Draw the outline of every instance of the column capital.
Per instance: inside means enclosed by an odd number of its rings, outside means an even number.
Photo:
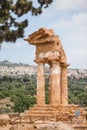
[[[34,62],[36,62],[38,64],[43,63],[41,64],[45,64],[45,61],[43,60],[34,60]]]
[[[66,68],[71,64],[64,63],[60,63],[60,66]]]
[[[59,64],[60,66],[60,61],[58,60],[52,59],[54,60],[51,60],[48,64],[52,66],[54,64]]]

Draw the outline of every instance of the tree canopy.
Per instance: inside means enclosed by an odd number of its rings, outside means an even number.
[[[23,38],[24,36],[24,30],[28,25],[28,20],[27,18],[21,21],[18,20],[16,20],[29,12],[33,13],[31,14],[35,16],[36,16],[42,13],[42,9],[43,7],[46,8],[54,1],[52,0],[37,0],[38,6],[39,7],[34,7],[33,4],[34,3],[33,0],[32,1],[30,0],[0,0],[0,45],[3,41],[8,42],[14,42],[19,38]]]
[[[18,76],[14,77],[10,77],[6,76],[0,77],[0,100],[5,101],[3,100],[9,99],[9,102],[0,102],[0,113],[15,112],[22,112],[28,109],[34,105],[35,103],[36,105],[36,94],[37,90],[36,79],[37,81],[36,75],[30,75],[32,76],[25,75],[20,77]],[[87,105],[87,78],[83,78],[77,79],[73,77],[69,77],[68,80],[68,84],[69,98],[69,104],[75,103],[73,104],[78,104],[82,107],[86,107]],[[49,78],[50,77],[46,76],[45,83],[45,100],[46,104],[49,104]]]

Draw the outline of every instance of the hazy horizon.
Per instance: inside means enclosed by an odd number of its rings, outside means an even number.
[[[1,62],[5,62],[5,61],[9,62],[13,64],[20,64],[33,66],[37,66],[36,62],[35,64],[24,63],[22,62],[13,62],[6,60],[3,61],[0,61],[0,63],[1,65]],[[82,69],[87,70],[87,68],[71,68],[70,66],[66,69]],[[45,64],[45,66],[49,67],[49,65]]]

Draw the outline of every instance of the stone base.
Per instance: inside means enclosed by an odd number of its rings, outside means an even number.
[[[72,120],[73,117],[76,117],[76,110],[79,110],[80,112],[80,116],[84,116],[82,117],[86,118],[86,111],[82,108],[81,108],[77,105],[65,105],[67,106],[59,105],[52,105],[54,106],[50,105],[45,105],[41,106],[35,105],[35,106],[29,109],[29,111],[25,111],[25,115],[27,116],[38,117],[53,117],[58,118],[55,120],[60,120],[61,121],[66,120],[64,121],[71,120]]]

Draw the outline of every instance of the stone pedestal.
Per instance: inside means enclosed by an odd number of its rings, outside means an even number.
[[[50,100],[49,104],[56,105],[60,104],[60,67],[59,63],[54,61],[54,63],[53,61],[50,67],[50,94],[49,97],[50,95]]]
[[[38,63],[38,69],[37,82],[37,105],[44,105],[45,103],[45,70],[44,63]]]
[[[63,105],[67,105],[68,103],[68,89],[67,76],[67,65],[61,65],[61,102]]]

